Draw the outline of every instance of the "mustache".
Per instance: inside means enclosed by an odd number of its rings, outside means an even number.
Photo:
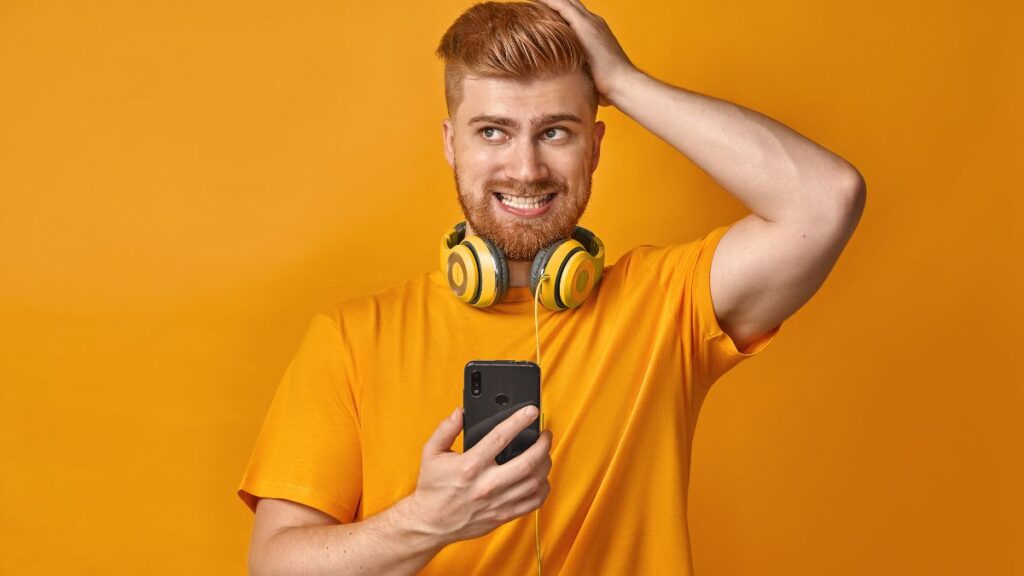
[[[529,183],[524,183],[511,179],[493,179],[486,182],[485,187],[486,190],[511,195],[527,197],[544,196],[549,194],[565,192],[568,188],[564,182],[547,179]]]

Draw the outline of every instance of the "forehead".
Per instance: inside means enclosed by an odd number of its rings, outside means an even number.
[[[532,118],[547,114],[573,114],[582,118],[590,117],[589,103],[585,97],[587,86],[583,72],[572,72],[543,78],[519,79],[465,76],[462,80],[462,98],[457,111],[457,120],[464,123],[476,116],[482,115],[503,116],[528,121]]]

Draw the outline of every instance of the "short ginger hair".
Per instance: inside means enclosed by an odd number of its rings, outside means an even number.
[[[463,97],[462,80],[466,75],[518,79],[532,79],[579,71],[584,73],[588,88],[587,98],[596,112],[598,102],[598,95],[584,49],[576,34],[569,25],[558,13],[544,5],[533,2],[486,2],[476,4],[460,15],[444,34],[435,53],[444,63],[446,105],[449,115],[456,110]]]

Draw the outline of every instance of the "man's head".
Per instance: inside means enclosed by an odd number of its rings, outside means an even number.
[[[582,45],[571,28],[557,13],[543,5],[530,2],[500,3],[488,2],[471,7],[456,20],[443,37],[436,53],[445,61],[446,100],[450,117],[442,125],[446,156],[455,173],[458,198],[473,233],[489,238],[513,260],[531,260],[539,249],[571,235],[589,200],[592,174],[597,166],[605,124],[596,121],[597,94]],[[540,214],[532,215],[530,209],[505,208],[506,202],[526,206],[543,203]]]

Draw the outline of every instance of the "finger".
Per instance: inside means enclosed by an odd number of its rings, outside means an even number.
[[[424,453],[429,454],[436,454],[449,452],[454,441],[462,429],[462,412],[461,408],[456,408],[455,411],[441,422],[435,430],[424,446]]]
[[[533,494],[542,487],[543,484],[547,483],[552,464],[550,458],[546,458],[527,476],[504,489],[502,496],[503,503],[514,503]]]
[[[591,15],[588,9],[586,9],[582,3],[578,0],[568,0],[568,2],[579,10],[582,14],[587,15]]]
[[[550,492],[550,483],[544,483],[537,491],[520,500],[509,505],[511,513],[513,518],[517,518],[534,510],[542,506],[544,502],[547,498]]]
[[[501,466],[495,467],[487,473],[491,477],[488,481],[493,481],[496,486],[507,487],[515,484],[537,473],[538,468],[544,468],[546,476],[546,470],[550,470],[551,462],[550,458],[551,434],[550,430],[544,430],[537,441],[526,450]]]
[[[537,495],[544,485],[548,483],[546,478],[529,477],[506,489],[502,496],[502,506],[513,506],[517,503],[526,498]]]
[[[537,417],[538,411],[536,406],[528,405],[517,411],[496,426],[466,453],[482,464],[490,463],[515,437],[521,431],[528,427]]]
[[[585,12],[585,9],[581,11],[582,5],[577,6],[573,4],[568,0],[534,0],[545,5],[559,13],[566,21],[571,23],[572,18],[583,16]]]

